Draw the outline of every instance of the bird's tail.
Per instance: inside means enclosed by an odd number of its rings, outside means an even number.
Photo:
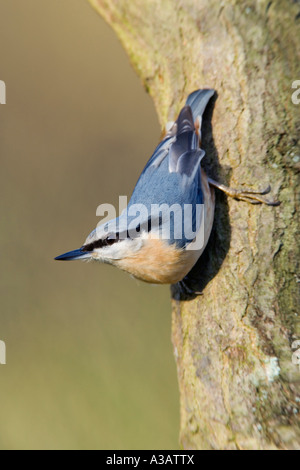
[[[201,127],[202,116],[209,101],[212,97],[214,95],[215,91],[214,89],[203,89],[201,90],[197,90],[190,94],[187,99],[186,104],[188,106],[190,106],[193,114],[194,123],[198,118]]]

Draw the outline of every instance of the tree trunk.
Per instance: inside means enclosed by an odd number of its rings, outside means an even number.
[[[177,286],[173,287],[173,341],[178,373],[181,401],[181,445],[186,449],[300,449],[300,368],[292,362],[292,343],[300,338],[300,326],[297,311],[297,260],[299,256],[297,237],[297,190],[300,155],[299,137],[300,125],[300,106],[292,103],[292,83],[300,77],[300,5],[298,0],[259,1],[179,0],[89,0],[116,32],[156,106],[161,125],[174,118],[190,92],[198,88],[214,88],[218,94],[213,115],[206,119],[203,147],[206,151],[207,171],[211,176],[234,187],[247,186],[255,188],[271,184],[273,195],[281,201],[280,207],[254,206],[217,194],[215,222],[210,242],[191,278],[191,283],[203,289],[203,295],[188,301],[177,300],[179,295]]]

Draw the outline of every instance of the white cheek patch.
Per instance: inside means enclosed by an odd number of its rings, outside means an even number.
[[[113,244],[113,245],[100,248],[94,250],[92,254],[93,259],[98,260],[105,262],[112,262],[115,260],[119,260],[127,257],[138,251],[142,248],[143,242],[143,236],[135,239],[122,240]]]

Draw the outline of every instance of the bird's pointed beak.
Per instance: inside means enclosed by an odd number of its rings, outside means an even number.
[[[82,259],[86,259],[91,258],[91,254],[88,252],[82,250],[82,248],[76,250],[74,250],[61,255],[55,258],[55,260],[65,261],[69,261]]]

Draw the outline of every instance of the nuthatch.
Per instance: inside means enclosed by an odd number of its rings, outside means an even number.
[[[206,153],[200,148],[202,116],[209,101],[215,93],[213,89],[203,89],[194,92],[188,96],[186,104],[182,109],[176,122],[171,125],[168,132],[155,150],[143,171],[137,183],[127,208],[119,217],[97,227],[89,236],[81,248],[55,258],[59,260],[96,260],[116,266],[137,278],[150,283],[172,284],[181,281],[189,272],[196,263],[206,246],[210,236],[214,218],[215,200],[214,187],[237,199],[253,203],[278,204],[262,197],[270,188],[262,192],[249,190],[240,191],[229,188],[209,178],[201,167],[201,161]],[[162,217],[162,207],[169,208],[168,217]],[[201,243],[195,243],[199,234]],[[138,212],[132,208],[138,208],[139,217],[135,216]]]

